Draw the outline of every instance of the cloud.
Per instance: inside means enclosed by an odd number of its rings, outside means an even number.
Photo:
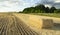
[[[20,0],[19,1],[15,0],[17,1],[13,0],[14,1],[10,0],[8,1],[1,1],[0,4],[0,10],[1,12],[6,11],[18,11],[22,10],[25,3],[24,2]]]
[[[1,12],[6,11],[22,11],[24,8],[33,6],[34,4],[35,6],[35,2],[36,3],[40,0],[0,0],[0,11],[3,11]]]
[[[60,5],[60,0],[0,0],[0,11],[3,11],[1,12],[5,11],[9,12],[7,11],[22,11],[24,8],[29,7],[36,5],[36,3],[40,3],[46,5],[44,6],[49,6],[50,7],[54,5],[55,7],[59,7]]]
[[[45,4],[44,5],[49,7],[54,6],[57,8],[59,7],[60,9],[60,0],[41,0],[41,4]]]

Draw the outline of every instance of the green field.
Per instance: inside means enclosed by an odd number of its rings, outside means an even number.
[[[29,13],[35,15],[47,16],[52,17],[56,17],[60,18],[60,13]]]

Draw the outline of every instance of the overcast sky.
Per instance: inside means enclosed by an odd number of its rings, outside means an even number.
[[[48,7],[55,6],[57,8],[59,8],[60,6],[60,0],[0,0],[0,12],[4,12],[5,10],[5,12],[12,11],[22,11],[24,8],[34,6],[38,3],[44,4],[46,6],[50,6]]]

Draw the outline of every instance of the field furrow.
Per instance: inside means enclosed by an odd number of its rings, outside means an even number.
[[[0,14],[0,35],[37,35],[39,34],[34,31],[28,26],[17,17],[13,15],[8,15],[10,14],[6,15],[2,14],[1,16]]]

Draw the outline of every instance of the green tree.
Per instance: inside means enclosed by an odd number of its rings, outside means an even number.
[[[45,7],[43,4],[38,4],[40,5],[35,6],[36,10],[38,10],[42,13],[44,13]]]
[[[58,9],[53,12],[55,13],[60,13],[60,9]]]
[[[50,13],[55,13],[53,12],[57,9],[55,7],[51,7],[50,9]]]
[[[45,13],[49,13],[50,11],[49,12],[49,7],[46,7],[45,9]]]
[[[23,13],[29,13],[30,9],[31,8],[25,8],[23,11]]]
[[[39,4],[34,7],[25,8],[23,11],[23,13],[53,13],[59,11],[58,12],[60,11],[56,10],[58,11],[54,11],[57,9],[54,7],[50,7],[52,8],[46,7],[42,4]]]

